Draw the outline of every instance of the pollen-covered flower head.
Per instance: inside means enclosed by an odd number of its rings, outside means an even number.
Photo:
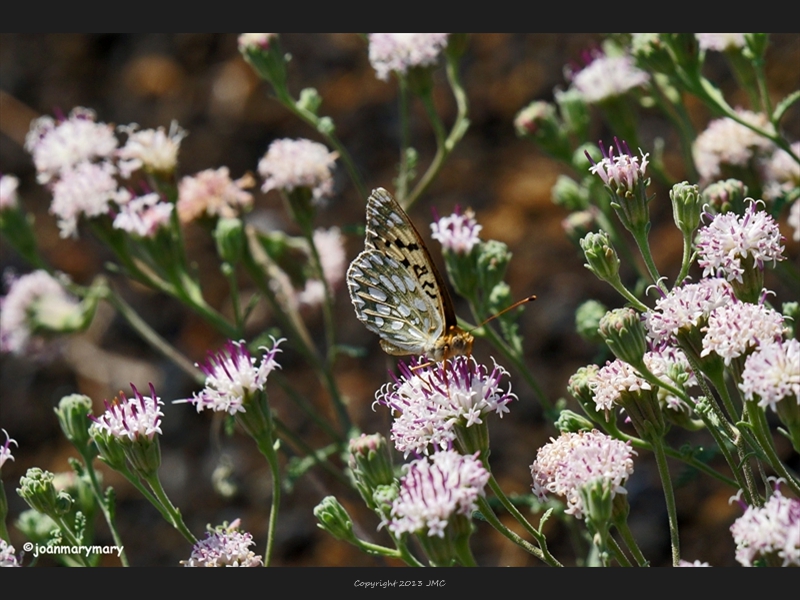
[[[442,50],[447,46],[448,33],[370,33],[369,38],[369,60],[376,72],[377,77],[382,80],[387,80],[392,71],[404,74],[412,67],[435,65]]]
[[[723,51],[742,48],[745,46],[745,33],[697,33],[695,35],[700,48],[706,50]]]
[[[278,33],[243,33],[239,35],[237,42],[240,52],[245,52],[250,49],[254,48],[262,50],[268,50],[272,41],[278,38]]]
[[[91,218],[110,213],[112,202],[121,205],[128,201],[131,196],[127,190],[119,188],[116,178],[116,168],[109,162],[95,163],[83,162],[73,168],[63,171],[59,179],[52,186],[53,199],[49,211],[56,216],[61,238],[76,236],[78,220],[82,215]]]
[[[468,518],[477,508],[477,500],[484,495],[484,488],[491,475],[476,456],[464,456],[453,450],[445,450],[417,460],[404,467],[405,473],[401,479],[398,497],[393,502],[388,527],[394,534],[415,533],[424,536],[443,538],[450,519],[458,514]]]
[[[475,221],[475,214],[471,209],[467,209],[462,215],[458,208],[453,214],[440,218],[431,225],[432,237],[442,244],[443,250],[459,254],[469,254],[476,245],[480,243],[479,233],[483,227]]]
[[[197,542],[193,547],[190,558],[186,561],[180,561],[184,567],[258,567],[263,566],[262,556],[256,554],[250,549],[255,543],[250,533],[239,531],[240,520],[238,519],[229,525],[225,524],[212,531],[207,532],[206,538]]]
[[[800,197],[792,203],[788,220],[789,225],[793,228],[793,240],[800,243]]]
[[[5,429],[2,429],[3,434],[5,435],[6,439],[5,443],[0,447],[0,470],[7,460],[15,460],[11,453],[10,445],[13,443],[16,447],[18,445],[16,441],[10,437]]]
[[[59,281],[44,270],[39,270],[10,281],[8,293],[0,302],[0,351],[21,355],[42,350],[46,341],[41,334],[46,331],[63,331],[72,330],[83,321],[83,312],[80,302],[68,293]]]
[[[123,177],[129,177],[132,172],[140,169],[161,174],[170,174],[175,170],[177,163],[177,157],[181,141],[188,133],[177,125],[177,121],[172,121],[168,133],[164,128],[140,130],[138,124],[133,123],[118,129],[128,134],[125,145],[116,152],[119,169]]]
[[[758,400],[758,405],[765,408],[769,406],[775,411],[777,403],[783,401],[800,405],[800,341],[793,338],[787,340],[761,344],[758,349],[747,357],[739,386],[748,401]]]
[[[262,348],[265,352],[260,363],[251,355],[243,341],[238,342],[230,341],[216,353],[209,353],[206,363],[198,366],[206,375],[206,384],[204,389],[189,399],[178,401],[194,404],[198,412],[207,409],[219,412],[227,412],[232,415],[246,412],[246,403],[251,395],[264,389],[270,373],[280,366],[275,359],[277,353],[281,351],[278,346],[285,340],[272,338],[273,344],[272,349]]]
[[[765,183],[764,192],[766,198],[772,199],[793,193],[800,187],[800,165],[785,149],[776,149],[774,153],[764,162],[763,167]],[[795,155],[800,156],[800,142],[793,142],[790,148]]]
[[[17,190],[19,183],[19,179],[12,175],[0,175],[0,210],[15,208],[18,206],[18,199]]]
[[[782,566],[800,566],[800,500],[783,496],[777,488],[763,507],[749,506],[745,513],[734,522],[730,530],[736,544],[736,560],[744,566],[752,567],[757,559],[773,556],[782,562]]]
[[[231,180],[227,166],[217,169],[208,169],[191,176],[183,177],[179,185],[177,208],[179,219],[185,223],[196,219],[202,216],[226,218],[234,218],[243,210],[248,208],[252,205],[253,199],[252,194],[244,190],[255,186],[254,178],[248,174],[237,180]]]
[[[0,538],[0,568],[7,567],[20,567],[19,561],[15,553],[15,548],[11,545],[7,543],[4,539]]]
[[[589,385],[593,392],[597,412],[607,412],[613,409],[621,400],[620,396],[624,393],[635,393],[652,390],[652,386],[643,378],[635,368],[626,362],[617,359],[609,361],[599,369],[596,375]]]
[[[31,128],[26,137],[25,146],[26,150],[31,153],[38,173],[38,181],[43,184],[60,175],[63,171],[72,169],[82,162],[108,158],[113,155],[118,143],[111,125],[96,122],[96,114],[90,109],[76,107],[71,111],[69,118],[56,120],[48,116],[41,117],[32,122]]]
[[[160,426],[163,413],[160,408],[164,404],[156,394],[152,383],[150,383],[150,396],[143,396],[132,383],[131,385],[134,395],[128,399],[123,392],[111,402],[105,401],[105,412],[99,417],[91,417],[94,422],[92,426],[96,431],[105,433],[120,439],[126,439],[132,441],[142,438],[152,440],[156,433],[162,434]]]
[[[723,170],[726,165],[736,167],[746,167],[753,158],[774,148],[773,142],[727,116],[710,122],[706,129],[696,138],[693,147],[695,165],[704,183],[725,177]],[[769,132],[774,132],[774,128],[764,114],[738,109],[737,113],[741,119]]]
[[[733,298],[733,291],[729,283],[724,278],[705,278],[696,283],[686,283],[673,289],[666,295],[656,301],[655,308],[644,313],[644,320],[648,333],[648,337],[656,344],[673,341],[681,330],[689,330],[704,325],[709,315],[715,308],[728,304]]]
[[[722,357],[726,365],[730,365],[732,360],[763,344],[780,341],[784,331],[783,316],[776,311],[762,304],[753,304],[733,299],[730,303],[716,308],[710,313],[707,326],[703,328],[704,333],[702,357],[714,352]]]
[[[335,290],[343,283],[347,264],[343,238],[338,227],[327,229],[316,229],[313,235],[313,241],[319,255],[323,275],[330,289]],[[323,282],[318,279],[308,279],[303,290],[297,292],[297,300],[300,304],[311,306],[321,305],[325,298],[325,291]]]
[[[122,205],[120,210],[113,222],[113,227],[133,234],[140,237],[153,237],[160,228],[168,227],[175,204],[162,201],[159,193],[150,193],[133,199]]]
[[[650,76],[644,71],[635,66],[633,58],[629,56],[608,56],[598,52],[593,55],[587,55],[591,61],[588,65],[576,72],[571,73],[572,87],[577,90],[587,103],[592,104],[624,95],[629,90],[645,85],[649,82]]]
[[[740,217],[733,213],[729,213],[714,215],[710,223],[699,230],[696,241],[698,256],[698,265],[704,268],[704,276],[708,275],[725,278],[729,281],[742,282],[746,266],[750,264],[763,271],[765,263],[774,263],[785,259],[783,252],[782,237],[778,224],[773,217],[763,210],[758,210],[759,202],[749,198],[745,214]]]
[[[639,184],[647,181],[646,172],[649,154],[644,153],[640,150],[641,159],[632,154],[626,142],[621,143],[615,137],[616,149],[616,156],[614,146],[609,146],[607,151],[601,143],[601,148],[604,158],[598,163],[594,163],[590,156],[586,154],[593,163],[590,168],[590,172],[599,176],[603,182],[619,195],[623,195],[634,192]]]
[[[289,192],[297,188],[309,188],[315,201],[332,195],[333,190],[333,180],[332,171],[337,155],[322,144],[306,139],[280,139],[272,142],[267,152],[259,162],[258,171],[264,179],[262,189],[265,193],[274,189]]]
[[[532,491],[543,501],[549,493],[563,496],[567,504],[566,513],[581,519],[586,510],[580,492],[582,487],[598,482],[606,486],[612,497],[617,494],[626,494],[625,483],[634,470],[632,456],[636,454],[627,442],[614,439],[596,430],[573,433],[563,433],[560,437],[541,447],[537,453],[537,458],[531,466],[533,482]]]
[[[471,357],[457,356],[442,363],[432,363],[422,366],[427,359],[417,358],[407,363],[399,362],[401,376],[393,383],[386,383],[376,394],[376,403],[389,407],[396,414],[392,429],[392,438],[398,451],[403,452],[407,457],[409,453],[425,454],[450,447],[456,438],[454,428],[457,423],[462,423],[467,427],[483,423],[483,415],[494,412],[501,416],[509,411],[507,404],[518,398],[510,390],[501,388],[501,379],[508,374],[505,369],[495,363],[491,370]]]

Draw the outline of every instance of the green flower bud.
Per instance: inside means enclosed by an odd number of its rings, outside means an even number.
[[[318,521],[318,527],[326,531],[339,540],[350,542],[356,544],[357,540],[353,532],[353,524],[351,519],[345,508],[341,504],[334,496],[326,496],[314,509],[314,514]]]
[[[64,492],[58,493],[53,484],[54,475],[52,472],[44,471],[37,467],[29,468],[25,476],[20,478],[20,486],[17,490],[18,495],[24,499],[31,508],[51,517],[55,518],[68,512],[72,503],[71,497]]]
[[[58,406],[54,410],[57,416],[62,430],[69,441],[74,445],[81,455],[91,458],[97,455],[97,451],[92,441],[89,431],[91,424],[89,417],[92,409],[92,400],[86,396],[79,394],[72,394],[61,399]]]
[[[745,33],[745,39],[746,47],[751,59],[759,60],[763,59],[765,53],[768,45],[768,34],[764,33]]]
[[[362,497],[371,509],[375,509],[373,498],[374,491],[378,486],[394,484],[394,474],[390,449],[384,437],[379,434],[367,435],[363,433],[360,437],[351,439],[349,445],[349,467],[356,481],[356,485]]]
[[[576,433],[582,431],[589,431],[595,428],[594,423],[585,417],[570,410],[563,410],[560,414],[555,424],[557,429],[563,433]]]
[[[598,423],[606,423],[605,415],[597,410],[592,384],[596,377],[599,370],[597,365],[592,364],[587,366],[579,368],[577,372],[570,377],[567,388],[569,392],[579,403],[584,412],[593,420]]]
[[[598,330],[601,318],[608,312],[607,307],[595,300],[588,300],[580,305],[576,311],[575,316],[576,330],[582,338],[591,343],[598,343],[603,340]]]
[[[571,87],[566,90],[556,90],[554,96],[555,101],[559,108],[560,113],[566,128],[565,134],[571,135],[578,139],[588,139],[588,128],[591,118],[588,106],[582,94],[577,90]]]
[[[235,265],[240,261],[243,251],[245,243],[242,220],[236,218],[222,218],[218,220],[213,234],[215,239],[217,252],[221,259],[231,265]]]
[[[700,196],[698,185],[691,185],[686,182],[682,182],[674,185],[669,194],[672,202],[674,220],[678,228],[687,238],[691,238],[694,232],[699,225],[703,202]]]
[[[478,255],[476,263],[478,280],[477,283],[477,289],[482,291],[484,294],[489,293],[499,284],[503,282],[512,254],[508,249],[507,245],[496,240],[490,240],[483,243],[478,246]]]
[[[566,235],[576,246],[580,246],[581,240],[590,233],[595,233],[599,230],[599,226],[597,222],[597,209],[591,207],[586,210],[576,211],[569,214],[562,222],[562,227]]]
[[[627,307],[610,311],[604,315],[599,324],[599,332],[608,346],[619,359],[637,368],[643,364],[643,358],[647,348],[645,330],[639,313],[631,308]]]
[[[587,189],[570,177],[563,175],[559,175],[556,182],[551,191],[551,196],[553,203],[570,211],[582,211],[586,209],[590,206],[589,194]]]
[[[600,279],[611,283],[616,281],[619,277],[619,272],[620,260],[606,233],[602,230],[596,233],[588,233],[580,242],[581,248],[587,261],[586,267]]]
[[[319,108],[322,102],[322,99],[318,92],[315,88],[305,88],[300,92],[300,96],[297,104],[299,108],[306,110],[312,114],[316,115]]]
[[[648,71],[659,73],[670,73],[674,72],[674,66],[671,58],[666,46],[660,38],[660,34],[656,33],[641,33],[632,35],[631,52],[639,64],[645,66]]]
[[[279,43],[278,34],[272,33],[265,34],[242,34],[238,41],[239,51],[247,62],[251,65],[261,78],[269,82],[278,90],[285,90],[286,84],[286,65],[290,59],[290,55],[284,55]]]
[[[702,204],[707,205],[716,213],[724,213],[732,211],[738,214],[743,214],[745,210],[745,200],[748,196],[749,191],[747,186],[739,180],[735,179],[729,179],[716,182],[706,187],[702,193]]]

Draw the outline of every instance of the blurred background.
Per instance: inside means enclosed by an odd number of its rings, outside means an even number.
[[[100,122],[168,128],[173,119],[189,133],[180,146],[179,176],[227,165],[233,179],[253,171],[272,141],[281,138],[322,139],[278,103],[237,52],[237,34],[41,35],[1,34],[0,39],[0,173],[18,175],[23,206],[35,215],[40,246],[53,267],[88,285],[111,257],[86,231],[77,239],[61,239],[48,207],[51,195],[36,182],[32,160],[22,146],[31,121],[43,114],[68,113],[75,105],[94,109]],[[529,368],[552,402],[566,396],[566,380],[579,368],[602,357],[575,332],[574,309],[592,297],[615,309],[623,300],[584,268],[581,254],[566,236],[561,223],[568,213],[551,202],[551,189],[563,167],[514,134],[515,114],[534,99],[552,100],[554,86],[567,87],[562,68],[601,42],[603,36],[583,34],[476,34],[471,36],[460,70],[469,101],[470,128],[431,187],[409,213],[441,266],[441,248],[429,238],[432,209],[445,216],[457,206],[472,208],[483,228],[481,238],[504,241],[514,254],[507,277],[514,297],[538,296],[520,317]],[[15,492],[20,477],[33,465],[55,472],[67,471],[74,451],[62,435],[52,409],[64,395],[77,392],[91,396],[98,414],[104,400],[152,381],[164,405],[161,476],[168,493],[198,538],[207,526],[239,518],[263,551],[271,490],[267,465],[247,436],[224,436],[211,416],[169,401],[191,396],[197,388],[190,379],[149,348],[109,307],[103,305],[89,331],[63,341],[59,353],[46,361],[0,356],[0,424],[20,445],[2,471],[12,521],[27,507]],[[296,96],[303,87],[316,87],[323,100],[319,114],[330,116],[368,186],[393,189],[398,155],[397,85],[378,80],[368,61],[366,39],[354,34],[281,34],[282,49],[291,54],[288,86]],[[317,529],[311,510],[324,496],[335,493],[356,518],[364,534],[382,542],[375,517],[360,510],[360,497],[314,469],[283,494],[274,564],[286,566],[368,566],[386,564],[360,553]],[[723,566],[736,564],[728,527],[742,512],[727,501],[735,492],[674,462],[684,558]],[[360,431],[389,435],[390,419],[386,408],[371,409],[375,391],[388,380],[396,361],[380,352],[377,338],[357,322],[345,288],[335,291],[339,342],[368,349],[366,357],[340,357],[336,374]],[[519,398],[504,419],[490,418],[493,470],[507,494],[530,493],[530,467],[540,446],[558,433],[545,419],[531,389],[512,371],[509,378]],[[130,561],[137,566],[171,566],[188,557],[191,549],[124,480],[105,469],[105,483],[116,488],[118,522]],[[209,326],[174,300],[110,275],[130,303],[160,333],[194,362],[225,342]],[[669,544],[663,496],[651,456],[639,456],[628,486],[633,530],[652,565],[669,565]],[[365,203],[338,166],[334,198],[319,212],[318,227],[339,226],[347,235],[347,262],[363,248],[363,236],[352,233],[363,223]],[[680,265],[681,237],[673,223],[667,189],[653,185],[651,244],[661,272],[674,277]],[[774,34],[765,65],[774,100],[800,87],[800,36]],[[224,312],[227,285],[216,264],[213,238],[198,225],[186,229],[188,252],[199,264],[206,299]],[[539,566],[538,562],[484,525],[472,543],[478,563],[489,566]],[[683,177],[675,134],[658,114],[643,112],[641,136],[644,152],[663,139],[666,164],[679,182]],[[328,399],[297,353],[288,348],[279,358],[284,373],[316,406],[325,407]],[[275,384],[269,398],[281,417],[313,446],[327,443]],[[297,235],[276,194],[257,191],[250,219]],[[574,564],[570,541],[584,526],[551,520],[546,529],[552,553],[566,564]],[[411,137],[424,169],[436,148],[421,105],[415,103]],[[710,53],[706,73],[721,87],[731,105],[747,107],[747,98],[734,96],[735,85],[720,54]],[[439,68],[436,101],[447,125],[451,124],[456,106]],[[31,269],[3,242],[0,266],[22,275]],[[686,106],[699,130],[713,117],[690,97]],[[231,498],[219,496],[212,482],[222,468],[235,489]],[[784,121],[790,141],[800,139],[800,111],[794,108]],[[251,324],[251,338],[275,324],[267,312],[257,312]],[[788,443],[777,440],[779,452],[792,467],[800,466]],[[478,361],[489,361],[493,349],[478,339],[474,349]],[[312,331],[322,337],[321,314],[311,311],[305,315]],[[778,292],[778,303],[792,298],[779,281],[767,278],[767,285]],[[788,256],[797,261],[798,245],[786,229]],[[597,114],[594,139],[611,138]],[[98,525],[98,543],[112,543],[103,523]],[[9,524],[17,550],[25,539]],[[683,444],[682,432],[673,432],[672,447]],[[456,301],[458,314],[470,318],[467,306]]]

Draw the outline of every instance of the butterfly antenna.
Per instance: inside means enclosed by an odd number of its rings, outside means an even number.
[[[518,307],[529,302],[533,301],[537,299],[536,295],[532,295],[518,301],[506,308],[500,311],[487,319],[474,329],[479,329],[485,325],[489,322]]]

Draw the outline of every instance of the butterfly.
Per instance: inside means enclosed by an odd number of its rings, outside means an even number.
[[[471,354],[474,335],[458,327],[453,304],[445,283],[438,271],[420,235],[399,203],[384,188],[376,188],[367,201],[365,248],[350,264],[346,277],[348,288],[357,318],[371,331],[379,335],[381,348],[390,355],[425,355],[433,361],[441,361],[456,355]]]

